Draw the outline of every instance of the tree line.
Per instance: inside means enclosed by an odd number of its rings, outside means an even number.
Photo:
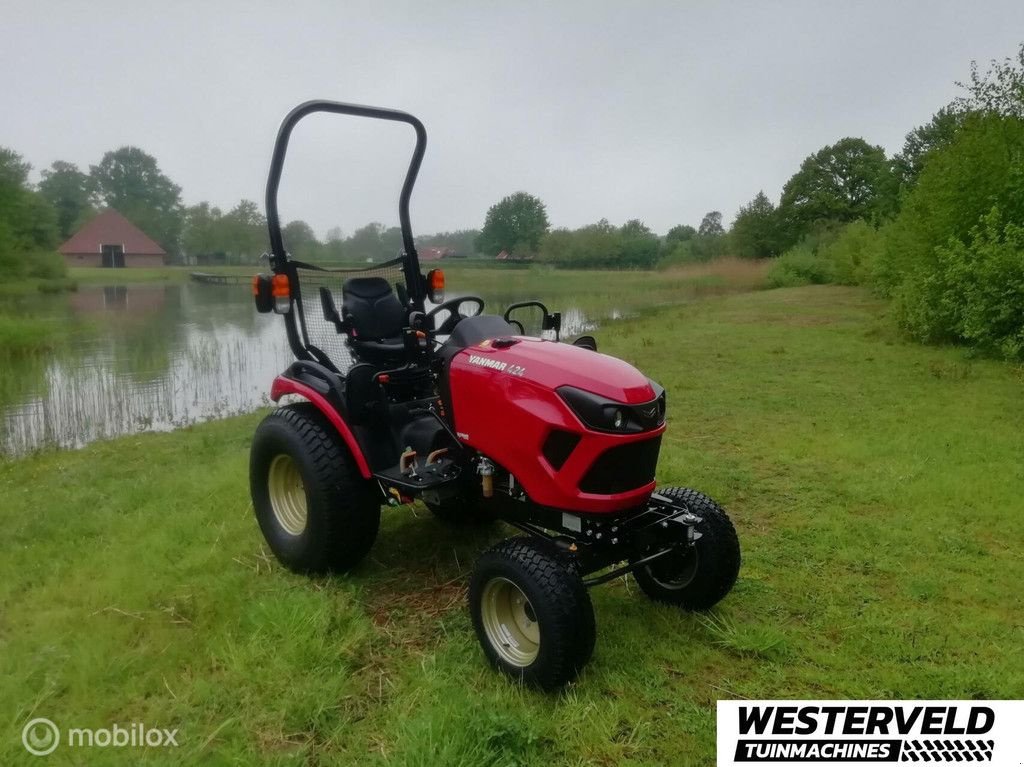
[[[865,182],[815,188],[796,196],[803,226],[786,232],[784,217],[778,220],[785,248],[768,276],[775,286],[821,283],[863,284],[892,299],[896,321],[912,336],[922,341],[964,343],[982,352],[1017,360],[1024,359],[1024,47],[1022,43],[1014,57],[991,62],[985,71],[973,62],[961,95],[908,133],[902,150],[885,165],[881,153],[836,178]],[[812,166],[835,153],[823,150],[810,160]],[[784,188],[780,210],[793,190]],[[837,209],[829,206],[837,197],[843,204]]]
[[[724,225],[721,211],[709,211],[696,226],[677,224],[661,237],[636,218],[617,228],[605,219],[574,230],[550,228],[543,201],[522,191],[505,198],[489,209],[477,248],[487,254],[503,250],[562,267],[641,268],[706,261],[726,254],[754,259],[775,257],[813,233],[860,219],[877,224],[891,218],[899,208],[901,190],[920,170],[922,146],[915,155],[909,150],[890,161],[882,148],[859,138],[844,138],[809,155],[784,186],[778,206],[761,190],[749,203],[741,207],[728,230]]]
[[[645,269],[678,261],[707,260],[726,253],[728,245],[720,211],[712,211],[706,214],[697,228],[687,225],[674,226],[664,237],[656,234],[640,219],[630,219],[620,226],[613,225],[605,218],[577,229],[551,228],[543,201],[527,192],[519,191],[504,198],[490,208],[475,244],[477,252],[486,257],[492,257],[503,252],[513,259],[531,260],[568,268]]]
[[[205,201],[192,206],[183,204],[180,188],[160,168],[155,157],[136,147],[126,146],[105,153],[100,162],[84,171],[71,162],[57,161],[42,171],[39,183],[30,183],[31,165],[16,151],[0,146],[0,261],[8,274],[47,277],[57,277],[64,273],[62,260],[54,253],[59,244],[105,207],[118,210],[168,252],[171,263],[186,263],[201,260],[238,264],[254,264],[269,247],[266,218],[255,201],[243,199],[226,211]],[[297,258],[330,262],[361,262],[393,259],[402,249],[400,228],[372,222],[345,236],[339,227],[331,228],[322,240],[306,221],[296,220],[284,224],[283,234],[288,251]],[[479,230],[442,232],[416,237],[419,247],[442,247],[459,255],[473,255]]]
[[[740,209],[727,230],[720,210],[709,211],[696,226],[679,224],[660,237],[643,222],[635,218],[616,228],[605,219],[574,230],[550,227],[543,201],[523,191],[510,195],[490,208],[477,244],[479,251],[492,254],[500,250],[559,266],[578,268],[645,268],[706,261],[726,254],[754,259],[774,257],[821,229],[861,220],[877,224],[893,216],[899,207],[902,184],[919,172],[925,145],[889,160],[883,149],[860,138],[844,138],[809,155],[783,188],[778,206],[762,191]]]
[[[575,230],[550,227],[544,202],[525,192],[514,193],[490,207],[481,230],[471,229],[417,236],[419,248],[441,247],[456,255],[494,257],[504,250],[511,257],[577,268],[644,268],[709,259],[729,253],[754,258],[773,256],[797,239],[819,219],[849,220],[871,210],[875,216],[892,204],[879,202],[876,189],[884,185],[878,167],[885,154],[859,140],[848,139],[809,158],[783,191],[783,202],[777,210],[762,192],[739,212],[730,231],[725,230],[720,211],[708,212],[697,227],[680,224],[661,237],[637,218],[615,227],[606,218]],[[196,262],[197,258],[223,263],[255,263],[268,247],[265,217],[255,202],[244,199],[226,211],[205,201],[189,207],[182,203],[181,190],[160,168],[156,159],[138,147],[126,146],[108,152],[85,172],[71,162],[57,161],[42,172],[39,184],[29,184],[30,166],[13,150],[0,148],[0,199],[11,198],[0,218],[0,248],[8,260],[56,271],[60,264],[51,256],[54,248],[104,207],[115,208],[165,248],[172,263]],[[326,262],[365,262],[391,259],[402,251],[401,229],[374,221],[345,236],[339,227],[331,228],[321,240],[307,222],[295,219],[282,227],[286,248],[296,258]],[[844,177],[845,194],[822,195],[823,178]]]
[[[725,254],[754,259],[776,258],[768,277],[773,287],[831,282],[868,285],[879,294],[892,298],[898,323],[915,338],[929,342],[958,342],[1010,359],[1024,360],[1024,47],[1022,43],[1014,57],[992,61],[985,71],[972,61],[968,81],[956,83],[964,92],[907,134],[901,150],[889,158],[883,148],[858,137],[845,137],[810,154],[780,190],[777,204],[762,190],[741,207],[727,230],[718,211],[707,213],[698,227],[679,225],[660,238],[638,219],[616,228],[606,220],[574,230],[550,228],[542,201],[524,192],[508,196],[489,210],[479,242],[482,251],[509,250],[562,267],[644,268],[707,260]]]

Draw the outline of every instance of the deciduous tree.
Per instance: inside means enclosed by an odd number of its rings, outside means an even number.
[[[967,91],[966,95],[955,99],[951,107],[954,111],[967,112],[983,112],[996,114],[1005,117],[1024,119],[1024,42],[1022,42],[1015,56],[1006,58],[1001,61],[992,60],[986,73],[981,73],[976,61],[972,61],[969,81],[956,83]]]
[[[285,225],[281,231],[285,246],[289,253],[298,258],[309,259],[315,257],[316,251],[320,244],[315,232],[309,224],[301,220],[293,220]]]
[[[730,230],[731,244],[736,255],[745,258],[764,258],[779,254],[778,218],[775,206],[761,190],[750,203],[740,208]]]
[[[19,153],[0,146],[0,269],[9,276],[16,277],[24,273],[40,276],[58,276],[56,272],[63,272],[63,261],[52,252],[58,237],[55,213],[51,205],[29,186],[28,177],[31,167]],[[46,270],[39,270],[39,266],[47,266]],[[46,258],[48,252],[53,258]]]
[[[881,147],[871,145],[860,138],[845,138],[819,150],[805,159],[797,173],[789,179],[783,189],[779,211],[785,230],[787,245],[793,243],[822,223],[845,222],[861,219],[879,221],[895,212],[897,196],[897,181],[891,165]]]
[[[204,201],[194,206],[187,208],[185,212],[182,239],[182,245],[186,254],[190,256],[207,255],[217,253],[227,253],[233,250],[221,210]]]
[[[63,161],[55,161],[50,168],[42,171],[42,179],[39,185],[39,192],[53,207],[56,212],[58,227],[61,238],[66,239],[94,213],[91,199],[92,189],[89,176],[72,163]]]
[[[137,147],[125,146],[106,153],[98,165],[90,166],[90,177],[98,199],[103,205],[116,209],[165,248],[171,254],[180,252],[180,237],[183,213],[180,194],[181,189],[162,173],[155,158]]]
[[[539,249],[541,240],[550,227],[544,203],[538,198],[525,192],[518,192],[504,198],[488,210],[483,228],[477,242],[478,250],[490,256],[502,251],[536,253]]]
[[[665,237],[666,248],[670,248],[681,242],[691,240],[697,235],[697,231],[694,227],[687,225],[677,225],[669,230]]]
[[[254,262],[263,253],[269,249],[269,238],[266,219],[255,202],[244,199],[225,215],[223,221],[229,244],[226,251],[237,255],[240,261]]]
[[[722,214],[718,211],[711,211],[706,213],[701,222],[697,231],[698,235],[702,237],[708,237],[724,234],[724,228],[722,222]]]
[[[904,190],[909,191],[916,183],[925,163],[934,151],[951,143],[968,113],[947,107],[938,111],[928,123],[917,127],[907,134],[901,152],[893,158],[893,167]]]

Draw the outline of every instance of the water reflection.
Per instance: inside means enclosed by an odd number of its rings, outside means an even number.
[[[15,455],[50,446],[79,447],[91,441],[139,431],[165,431],[204,420],[249,412],[268,403],[269,382],[292,361],[281,319],[275,315],[260,315],[254,311],[248,291],[237,286],[187,284],[90,287],[66,296],[41,296],[23,300],[17,310],[69,323],[76,331],[75,342],[53,355],[14,361],[0,371],[0,454]],[[549,307],[563,312],[563,337],[568,338],[593,330],[596,326],[579,308]],[[516,298],[486,295],[487,311],[500,314]],[[539,314],[535,327],[525,322],[527,333],[539,334]]]
[[[43,446],[77,447],[97,439],[146,430],[168,430],[202,420],[248,412],[267,402],[270,381],[291,359],[279,317],[256,315],[245,291],[228,287],[144,285],[84,289],[66,298],[67,322],[90,324],[80,343],[47,360],[18,361],[4,373],[5,383],[0,389],[0,450],[7,454],[24,453]]]

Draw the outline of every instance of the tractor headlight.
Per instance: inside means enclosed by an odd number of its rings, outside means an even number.
[[[571,386],[563,386],[556,389],[559,395],[579,418],[590,428],[602,431],[624,433],[639,433],[658,427],[664,420],[664,393],[660,386],[655,388],[657,397],[653,402],[636,405],[626,405]]]

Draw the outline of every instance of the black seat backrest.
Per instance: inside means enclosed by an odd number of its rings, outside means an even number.
[[[345,281],[342,288],[343,301],[342,314],[354,330],[358,339],[369,340],[392,339],[400,335],[406,321],[406,311],[387,280],[379,277],[354,277]]]
[[[453,330],[446,344],[452,347],[464,348],[478,344],[483,340],[519,334],[519,329],[515,328],[501,317],[494,315],[481,314],[467,317],[459,321]]]

